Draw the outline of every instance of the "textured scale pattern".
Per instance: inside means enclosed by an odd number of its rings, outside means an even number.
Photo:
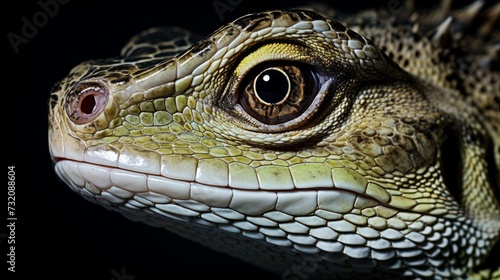
[[[455,13],[453,20],[438,12],[425,16],[400,14],[381,23],[374,10],[348,16],[322,7],[323,15],[307,10],[273,11],[248,15],[224,26],[203,39],[179,28],[154,28],[137,35],[123,48],[120,58],[84,62],[73,69],[67,77],[54,86],[49,105],[49,142],[56,173],[75,191],[90,201],[119,212],[130,219],[168,230],[277,273],[287,279],[299,279],[290,268],[308,258],[315,258],[318,267],[309,273],[312,278],[384,278],[446,279],[491,277],[500,275],[496,267],[485,268],[481,266],[500,237],[500,206],[498,202],[500,157],[499,97],[498,46],[495,53],[493,42],[498,35],[485,36],[484,41],[453,29],[473,16],[474,5]],[[268,104],[253,86],[245,94],[240,90],[262,68],[293,76],[309,70],[317,87],[302,97],[300,88],[292,84],[286,98],[306,98],[306,107],[289,110],[279,102]],[[246,110],[253,110],[239,101],[250,93],[262,108],[295,116],[280,123],[264,123]],[[500,13],[497,5],[490,9],[483,28]],[[470,52],[463,51],[463,42],[478,47]]]

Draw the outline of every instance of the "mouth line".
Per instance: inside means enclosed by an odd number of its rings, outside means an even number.
[[[122,168],[118,167],[84,161],[75,160],[62,157],[53,157],[54,169],[58,165],[68,163],[77,165],[77,168],[89,168],[107,172],[117,174],[125,174],[131,177],[144,177],[143,191],[150,191],[155,192],[171,197],[172,188],[177,189],[175,193],[182,192],[179,188],[185,188],[185,195],[178,197],[173,196],[174,199],[189,199],[189,189],[193,187],[203,188],[207,191],[211,190],[216,193],[223,190],[238,191],[252,193],[273,193],[277,195],[280,193],[284,194],[287,193],[292,194],[300,192],[308,192],[306,193],[316,192],[316,200],[319,201],[318,196],[320,192],[325,194],[329,193],[344,194],[341,196],[350,197],[355,197],[355,202],[358,198],[368,200],[371,207],[381,206],[401,212],[425,215],[430,213],[415,211],[410,208],[404,207],[399,207],[390,204],[392,197],[389,198],[389,201],[384,202],[369,194],[337,187],[336,186],[328,187],[301,188],[285,189],[246,189],[233,187],[229,185],[225,186],[213,185],[197,182],[196,180],[192,181],[183,180],[175,178],[171,178],[158,174],[151,174]],[[147,182],[151,180],[163,183],[161,186],[157,186],[153,189]],[[91,183],[88,178],[81,174],[78,174],[85,183]],[[104,192],[108,188],[115,185],[113,184],[103,188],[97,188]],[[333,203],[345,203],[342,201],[330,201]],[[85,189],[85,185],[77,187]],[[322,209],[319,205],[317,210]],[[67,180],[62,180],[64,181],[68,184]],[[354,203],[352,205],[354,210]]]

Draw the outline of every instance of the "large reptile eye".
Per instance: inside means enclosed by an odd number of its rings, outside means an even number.
[[[104,109],[108,99],[108,90],[102,84],[95,82],[80,83],[72,89],[67,95],[66,98],[65,109],[68,116],[73,123],[78,124],[84,124],[92,121],[99,116]]]
[[[288,65],[281,65],[262,67],[258,67],[246,75],[238,90],[240,93],[239,102],[246,113],[264,124],[272,125],[284,123],[300,116],[309,106],[317,93],[317,84],[315,76],[312,70],[305,65],[297,64],[292,64]]]

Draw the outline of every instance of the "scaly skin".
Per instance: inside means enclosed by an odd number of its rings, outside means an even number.
[[[194,40],[186,30],[154,28],[138,35],[124,48],[120,58],[84,62],[54,87],[50,101],[49,130],[50,150],[58,175],[73,189],[87,199],[122,213],[130,219],[161,227],[279,274],[285,279],[300,279],[305,275],[317,278],[440,278],[493,277],[494,267],[477,272],[500,236],[500,207],[498,202],[499,114],[499,73],[493,71],[494,57],[479,64],[477,57],[488,49],[475,38],[462,34],[461,41],[482,46],[467,53],[449,31],[452,25],[436,25],[430,15],[421,26],[383,22],[372,11],[339,19],[350,28],[311,11],[295,10],[266,12],[246,16],[224,26],[191,47]],[[300,275],[290,268],[306,260],[315,265]],[[471,69],[482,72],[480,78],[473,75]]]

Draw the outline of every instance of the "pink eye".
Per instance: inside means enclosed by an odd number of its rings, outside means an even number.
[[[108,100],[109,92],[104,86],[96,82],[87,82],[76,85],[68,94],[67,93],[65,106],[66,112],[71,121],[76,124],[85,124],[90,122],[97,118],[102,113]]]

